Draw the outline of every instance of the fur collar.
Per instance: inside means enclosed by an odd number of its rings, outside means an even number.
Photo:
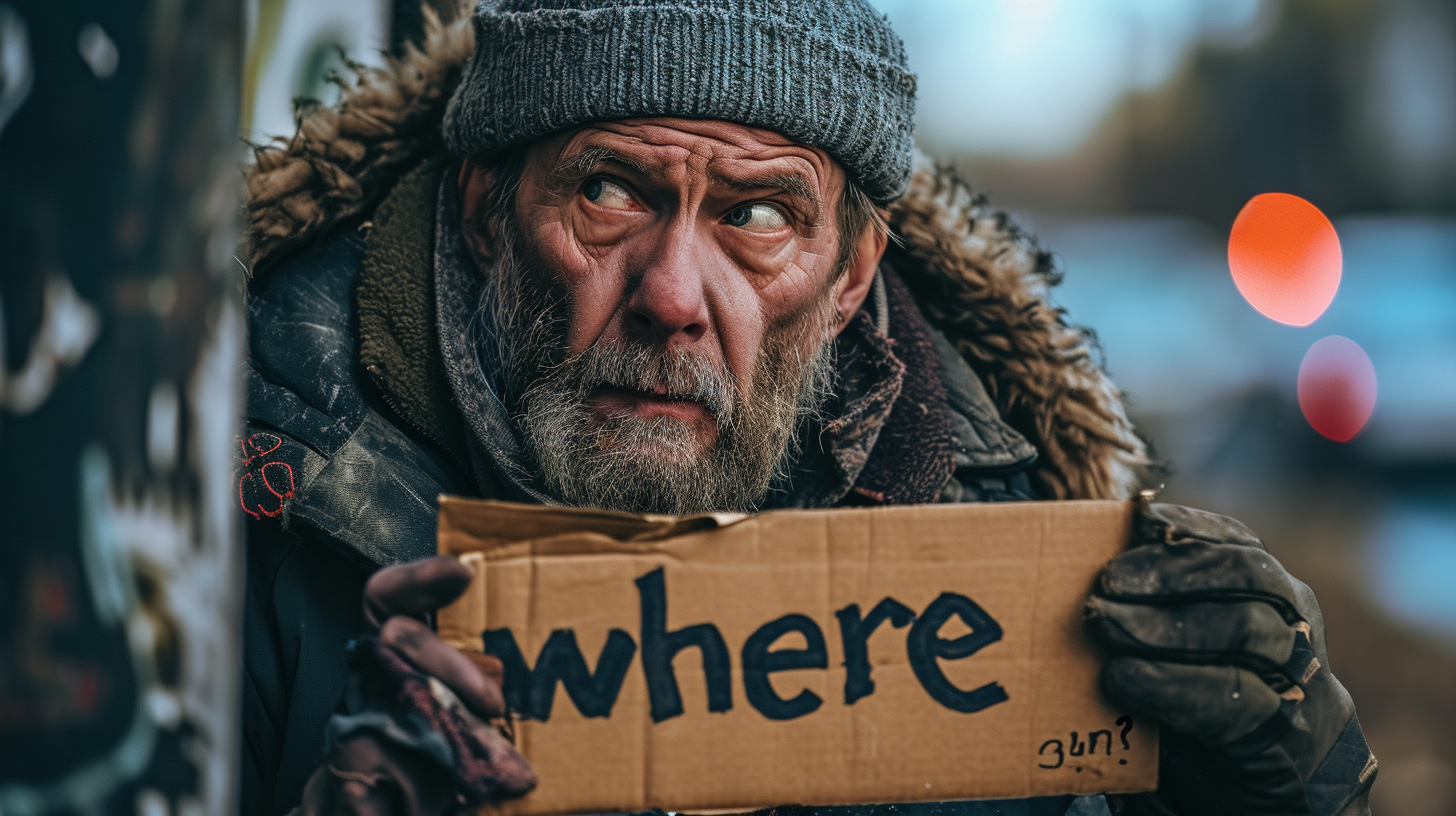
[[[910,189],[891,209],[891,225],[902,243],[886,253],[932,325],[944,333],[979,374],[1003,419],[1031,442],[1041,454],[1032,475],[1043,493],[1056,498],[1125,498],[1134,491],[1147,460],[1145,447],[1126,416],[1120,393],[1097,363],[1091,333],[1068,324],[1046,294],[1058,280],[1050,254],[950,172],[918,156]],[[247,171],[248,236],[253,274],[266,274],[271,263],[344,221],[367,217],[403,174],[427,157],[444,152],[439,127],[447,101],[474,46],[468,18],[444,26],[427,10],[425,41],[379,70],[355,65],[356,80],[344,87],[339,105],[301,107],[296,135],[255,148],[255,162]]]

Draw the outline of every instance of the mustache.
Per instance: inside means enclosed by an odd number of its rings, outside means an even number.
[[[700,355],[683,349],[668,349],[642,342],[599,342],[560,363],[556,368],[554,380],[574,383],[575,396],[585,399],[591,392],[604,388],[645,393],[666,399],[696,402],[714,418],[721,434],[732,430],[740,392],[734,380],[717,365]]]

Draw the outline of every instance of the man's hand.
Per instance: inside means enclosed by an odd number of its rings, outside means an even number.
[[[1133,812],[1185,816],[1200,814],[1312,814],[1318,816],[1368,814],[1367,796],[1376,767],[1359,727],[1350,696],[1329,670],[1322,616],[1311,590],[1286,572],[1248,528],[1233,519],[1173,505],[1155,504],[1140,509],[1135,525],[1133,548],[1108,563],[1085,609],[1089,630],[1113,653],[1102,673],[1103,692],[1116,704],[1150,715],[1165,725],[1158,794],[1127,800]]]
[[[537,779],[526,761],[489,721],[506,716],[499,662],[488,656],[462,654],[436,636],[423,618],[458,597],[471,580],[471,571],[454,558],[439,557],[383,569],[370,578],[364,593],[364,612],[379,633],[377,638],[362,638],[350,644],[348,659],[354,676],[328,731],[329,752],[326,762],[310,779],[304,793],[303,816],[439,816],[493,799],[522,795],[534,787]]]

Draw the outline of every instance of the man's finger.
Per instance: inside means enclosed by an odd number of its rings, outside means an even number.
[[[442,640],[422,622],[404,616],[395,616],[386,621],[380,632],[380,642],[393,648],[422,673],[436,678],[448,686],[473,713],[483,719],[505,715],[505,703],[499,684],[491,680],[466,656]]]
[[[1193,541],[1228,544],[1266,549],[1265,545],[1246,525],[1234,518],[1175,504],[1155,503],[1140,509],[1135,519],[1134,544],[1165,543],[1187,543]]]
[[[458,810],[453,783],[447,772],[423,756],[368,734],[360,734],[337,744],[326,761],[309,780],[303,797],[302,816],[445,816]]]
[[[484,675],[498,686],[503,687],[504,683],[504,669],[502,661],[497,657],[485,654],[469,652],[462,652]]]
[[[1291,577],[1273,556],[1263,550],[1250,547],[1192,542],[1176,544],[1151,544],[1130,549],[1110,561],[1099,579],[1097,594],[1116,600],[1159,604],[1213,600],[1259,600],[1273,605],[1288,624],[1304,619],[1300,609],[1307,601],[1308,589]]]
[[[1276,714],[1282,702],[1281,697],[1247,670],[1230,666],[1200,666],[1151,661],[1134,657],[1112,657],[1103,668],[1101,679],[1104,694],[1116,705],[1149,715],[1175,729],[1212,745],[1224,746],[1252,732]]]
[[[486,748],[494,784],[493,797],[498,799],[518,797],[534,789],[538,781],[535,771],[505,736],[486,723],[473,728],[474,735]]]
[[[367,582],[364,593],[364,611],[372,625],[379,627],[392,616],[403,615],[419,618],[451,602],[465,590],[473,576],[471,570],[454,557],[439,556],[433,558],[387,567],[376,572]]]
[[[1172,606],[1122,603],[1095,596],[1088,599],[1084,614],[1089,630],[1114,652],[1170,662],[1231,665],[1251,669],[1266,679],[1277,677],[1291,657],[1296,633],[1274,608],[1264,602],[1196,603]]]

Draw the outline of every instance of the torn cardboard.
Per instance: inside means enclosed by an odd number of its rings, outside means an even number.
[[[477,572],[465,596],[438,614],[439,634],[460,649],[491,652],[506,662],[506,696],[518,714],[517,744],[541,777],[537,790],[500,808],[508,816],[620,811],[746,810],[783,804],[839,805],[1153,790],[1157,779],[1157,731],[1153,722],[1110,707],[1097,693],[1098,658],[1081,629],[1081,607],[1101,567],[1126,546],[1132,514],[1130,502],[1082,501],[848,509],[675,519],[445,498],[440,507],[439,551],[459,556]]]

